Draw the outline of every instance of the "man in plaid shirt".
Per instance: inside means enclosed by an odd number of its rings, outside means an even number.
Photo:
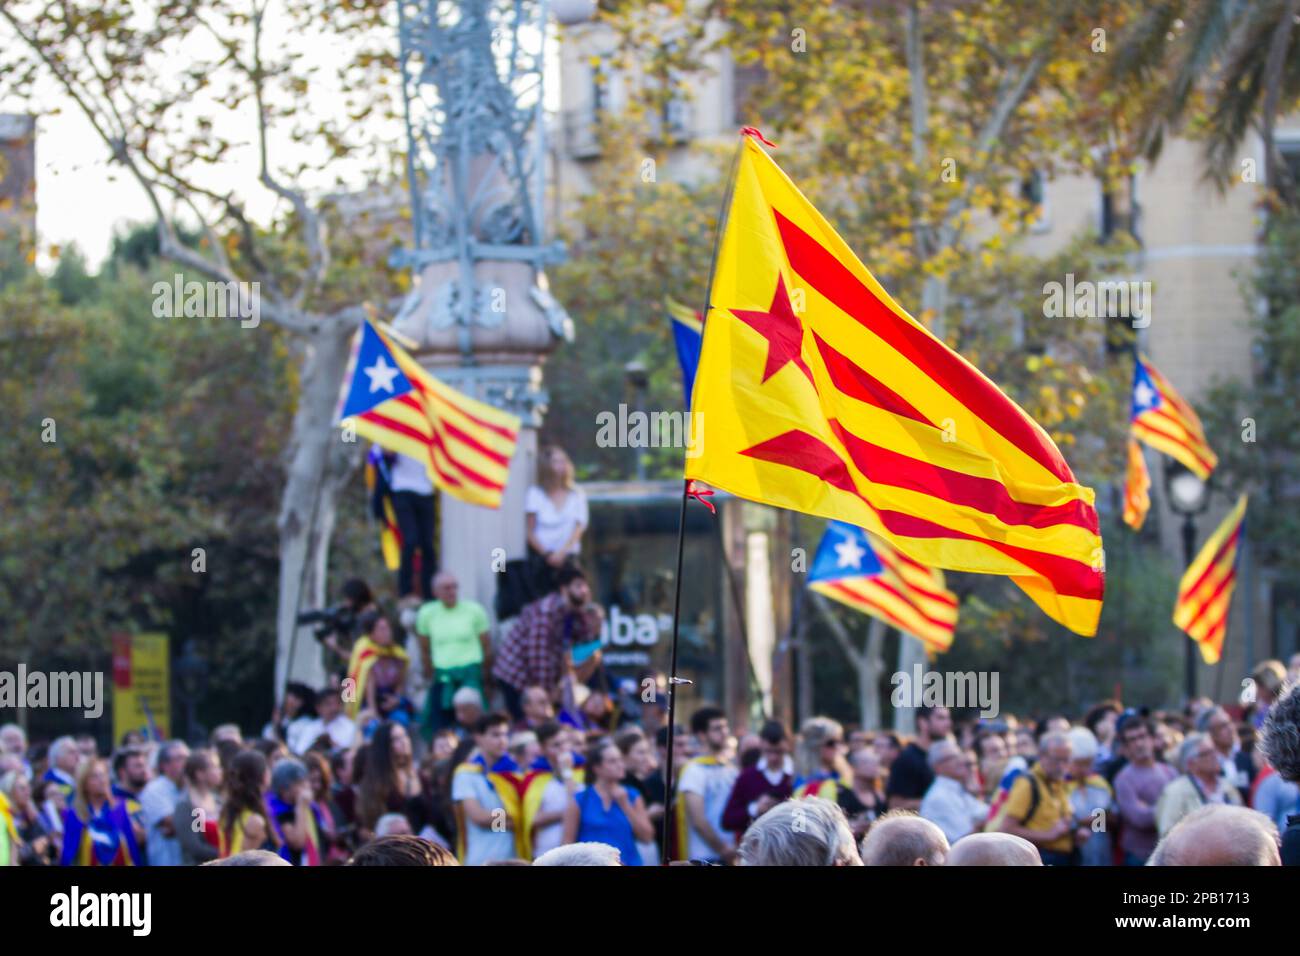
[[[557,575],[558,590],[524,607],[518,620],[500,647],[492,673],[500,684],[509,710],[516,720],[523,720],[521,700],[524,689],[534,685],[542,686],[550,696],[567,669],[567,653],[573,644],[590,640],[593,635],[587,634],[582,610],[590,600],[590,589],[582,571],[573,567],[564,567]]]

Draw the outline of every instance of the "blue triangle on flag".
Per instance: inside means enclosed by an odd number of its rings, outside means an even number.
[[[1142,413],[1159,407],[1162,402],[1159,390],[1150,376],[1143,361],[1136,361],[1131,402],[1131,418],[1135,418]]]
[[[362,327],[362,336],[354,367],[353,375],[341,413],[339,418],[346,418],[365,413],[381,403],[405,394],[413,390],[411,382],[401,371],[391,352],[367,320]]]
[[[878,575],[883,571],[883,567],[871,544],[866,532],[861,528],[842,522],[830,521],[819,545],[809,575],[809,582],[826,581],[846,578]]]

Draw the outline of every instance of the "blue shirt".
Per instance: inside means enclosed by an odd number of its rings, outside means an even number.
[[[628,866],[638,866],[642,865],[631,822],[616,800],[612,800],[607,810],[604,806],[600,794],[592,787],[586,787],[575,796],[580,813],[580,822],[577,838],[577,842],[598,842],[612,846],[619,850],[622,863]],[[639,799],[639,794],[629,791],[629,800]]]

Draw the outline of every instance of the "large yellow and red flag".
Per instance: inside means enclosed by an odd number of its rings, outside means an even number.
[[[697,457],[687,459],[685,474],[744,498],[857,525],[881,537],[918,562],[939,568],[1010,576],[1049,616],[1082,635],[1095,634],[1103,593],[1102,548],[1093,490],[1080,485],[1047,433],[988,379],[903,310],[753,138],[744,137],[720,243],[691,408],[704,416],[705,434]]]
[[[1173,622],[1198,644],[1203,658],[1209,664],[1217,663],[1220,659],[1236,577],[1236,569],[1248,497],[1243,494],[1233,509],[1207,541],[1182,578],[1173,616]]]
[[[466,503],[499,508],[521,423],[516,416],[457,391],[433,376],[375,325],[365,322],[347,375],[339,413],[340,425],[351,422],[356,432],[384,448],[413,458],[424,464],[430,479],[437,488]]]

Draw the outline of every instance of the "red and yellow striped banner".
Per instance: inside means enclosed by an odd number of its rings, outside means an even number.
[[[744,498],[859,525],[922,564],[939,568],[1010,576],[1048,615],[1080,634],[1095,634],[1103,593],[1102,545],[1092,489],[1080,485],[1048,434],[993,383],[902,309],[777,165],[749,136],[745,137],[720,245],[691,408],[705,416],[706,436],[699,456],[687,460],[685,474]]]
[[[1182,578],[1173,615],[1173,622],[1196,642],[1206,663],[1215,664],[1220,660],[1236,577],[1236,567],[1244,526],[1248,496],[1243,494],[1232,510],[1205,544]]]

